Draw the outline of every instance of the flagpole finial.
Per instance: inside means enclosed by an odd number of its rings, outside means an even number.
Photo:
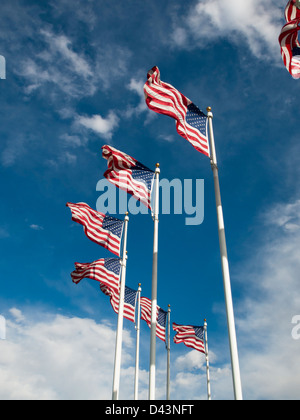
[[[126,211],[124,221],[127,222],[129,221],[129,213],[130,212]]]
[[[156,174],[160,174],[160,164],[158,163],[156,163],[156,167],[155,172]]]
[[[212,110],[212,109],[209,105],[207,108],[207,112],[211,112]]]

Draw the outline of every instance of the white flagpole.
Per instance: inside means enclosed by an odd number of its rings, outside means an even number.
[[[205,318],[204,323],[205,349],[206,363],[207,381],[207,388],[208,400],[211,400],[211,392],[210,379],[209,364],[208,347],[207,328],[207,322]]]
[[[167,400],[170,400],[170,353],[171,347],[170,336],[170,332],[171,312],[170,305],[168,305],[168,326],[167,345]]]
[[[114,372],[113,381],[112,400],[119,400],[119,388],[120,382],[121,362],[122,344],[123,328],[124,305],[125,287],[126,271],[127,249],[127,240],[128,222],[129,220],[128,213],[127,211],[124,221],[123,252],[123,257],[121,263],[122,268],[121,271],[120,292],[119,301],[119,305],[118,318],[116,338],[115,353],[115,357]]]
[[[136,332],[136,355],[135,376],[135,380],[134,395],[134,399],[138,401],[138,390],[139,370],[139,357],[140,337],[140,305],[141,291],[142,291],[141,287],[141,283],[139,283],[138,292],[137,311]]]
[[[155,386],[156,364],[156,333],[157,311],[157,272],[158,250],[158,243],[159,203],[159,178],[160,170],[159,165],[157,162],[155,173],[155,187],[154,222],[154,228],[153,251],[152,278],[152,293],[151,316],[151,327],[150,350],[150,358],[149,381],[149,400],[155,400]]]
[[[232,297],[227,250],[223,214],[221,199],[219,180],[216,154],[212,123],[213,115],[211,111],[211,107],[207,107],[210,136],[211,150],[211,164],[213,172],[215,191],[217,213],[219,238],[221,258],[226,307],[230,347],[233,382],[235,400],[243,400],[242,391],[237,344]]]

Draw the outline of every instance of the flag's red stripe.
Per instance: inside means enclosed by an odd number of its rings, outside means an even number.
[[[103,229],[102,224],[105,217],[105,214],[96,211],[90,208],[87,204],[83,203],[79,203],[75,204],[71,203],[67,203],[67,205],[70,209],[72,213],[72,220],[79,223],[83,225],[84,231],[87,237],[94,242],[102,246],[118,256],[120,255],[121,238],[113,234],[110,230]]]

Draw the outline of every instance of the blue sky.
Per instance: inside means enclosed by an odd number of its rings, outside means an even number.
[[[165,309],[171,304],[173,322],[200,325],[207,317],[211,360],[212,393],[213,399],[232,399],[233,395],[212,173],[208,160],[177,134],[172,119],[148,111],[142,96],[148,70],[156,64],[160,69],[162,80],[172,84],[202,109],[212,107],[235,312],[243,391],[246,399],[299,398],[299,341],[292,339],[292,318],[299,313],[299,258],[300,224],[298,114],[298,83],[292,79],[283,65],[277,39],[284,22],[283,12],[286,2],[229,0],[175,1],[130,2],[94,0],[37,1],[6,0],[1,3],[0,30],[0,54],[6,58],[6,80],[0,80],[0,133],[1,217],[0,221],[1,271],[0,314],[6,318],[6,340],[0,341],[0,399],[77,399],[110,398],[116,318],[107,298],[99,292],[98,283],[87,280],[75,286],[69,278],[75,261],[86,262],[112,255],[87,239],[80,226],[72,222],[66,202],[84,201],[95,209],[100,193],[95,187],[106,169],[106,162],[101,156],[101,146],[109,144],[131,155],[152,169],[160,161],[162,179],[204,179],[204,222],[198,226],[185,226],[185,215],[161,215],[159,229],[158,304]],[[135,289],[141,281],[144,296],[151,297],[153,221],[149,215],[135,215],[129,220],[127,285]],[[204,359],[202,355],[181,345],[172,344],[171,397],[179,399],[206,399]],[[123,362],[120,399],[132,399],[135,337],[134,325],[125,319]],[[140,397],[147,398],[150,330],[142,324]],[[165,399],[166,354],[163,342],[157,341],[157,398]]]

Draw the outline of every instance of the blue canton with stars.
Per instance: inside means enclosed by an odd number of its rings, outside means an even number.
[[[113,234],[121,238],[123,226],[124,222],[123,221],[110,216],[105,216],[105,217],[102,224],[103,229],[110,231]]]
[[[194,327],[196,337],[197,337],[202,340],[204,339],[204,328],[202,327],[198,327],[194,326],[193,329]]]
[[[207,136],[207,117],[197,106],[192,103],[187,107],[188,109],[186,115],[186,122],[191,126],[199,130],[202,135]]]
[[[104,266],[107,270],[111,271],[118,276],[119,276],[121,267],[120,260],[115,258],[105,258]]]
[[[136,297],[138,292],[126,286],[125,287],[125,303],[129,304],[134,307],[135,307]]]
[[[146,185],[149,191],[151,191],[152,181],[154,177],[155,173],[155,172],[151,170],[139,162],[136,162],[136,164],[132,169],[131,167],[132,173],[132,178],[139,181],[143,181]]]
[[[166,326],[166,324],[167,312],[166,312],[162,309],[160,308],[158,313],[158,317],[157,322],[158,324],[165,328]]]

